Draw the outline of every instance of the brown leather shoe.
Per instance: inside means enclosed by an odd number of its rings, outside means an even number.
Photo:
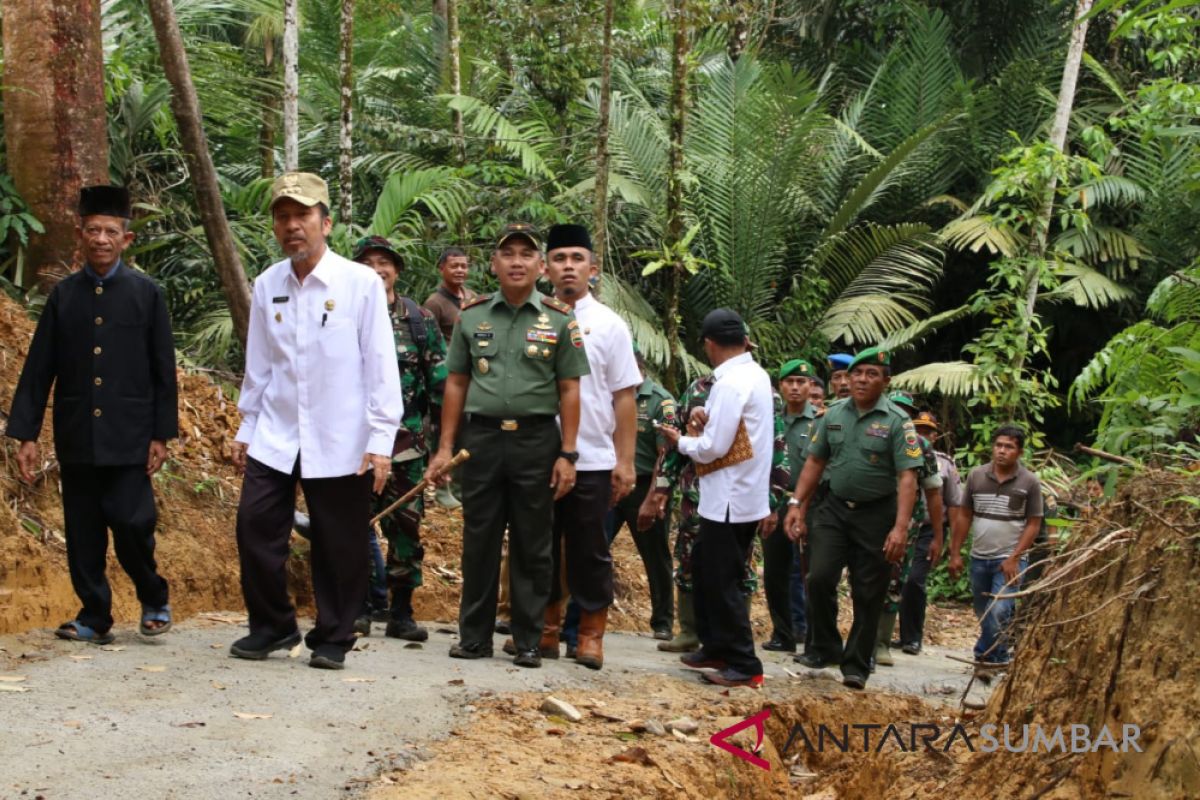
[[[582,611],[576,654],[576,661],[592,669],[600,670],[603,665],[603,653],[602,640],[605,632],[608,610],[605,608],[598,611]]]
[[[557,603],[548,603],[546,607],[542,637],[539,644],[539,650],[542,658],[555,659],[560,658],[560,633],[565,603],[561,601]]]

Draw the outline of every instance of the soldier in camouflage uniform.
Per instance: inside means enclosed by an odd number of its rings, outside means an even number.
[[[692,652],[700,646],[695,629],[695,614],[691,595],[692,591],[691,553],[700,526],[699,505],[699,480],[692,461],[672,448],[663,458],[655,490],[663,507],[673,488],[678,487],[680,498],[674,549],[676,596],[676,614],[681,630],[672,640],[659,643],[658,649],[668,652]],[[775,431],[770,493],[771,511],[776,511],[786,501],[791,483],[784,432],[784,405],[781,397],[775,392]],[[714,380],[711,374],[694,381],[681,396],[676,417],[676,426],[683,430],[692,411],[705,405]],[[758,576],[756,564],[760,557],[760,542],[749,551],[742,588],[748,603],[758,588]]]
[[[423,477],[428,461],[426,415],[434,426],[433,434],[436,439],[447,372],[446,363],[447,347],[435,317],[411,299],[397,294],[394,287],[399,272],[404,266],[404,260],[384,237],[366,237],[356,244],[354,260],[375,268],[385,283],[401,380],[404,408],[404,417],[393,448],[391,476],[382,493],[376,498],[374,513],[380,512],[413,488]],[[391,598],[386,636],[414,641],[426,641],[428,633],[413,620],[412,597],[414,590],[422,584],[423,547],[420,540],[420,526],[424,513],[424,497],[419,495],[381,520],[379,526],[388,543],[386,569]]]
[[[892,666],[894,662],[889,649],[897,619],[902,590],[911,567],[927,508],[933,522],[940,529],[942,524],[943,508],[941,494],[942,480],[933,446],[924,436],[918,436],[923,462],[917,470],[918,490],[908,532],[908,541],[904,557],[899,561],[892,564],[884,608],[878,630],[874,663],[885,666]],[[901,391],[889,395],[889,400],[912,416],[918,411],[911,396]]]

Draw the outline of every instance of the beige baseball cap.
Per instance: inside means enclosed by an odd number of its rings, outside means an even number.
[[[315,174],[300,172],[288,172],[278,177],[272,185],[271,194],[271,208],[280,200],[285,198],[290,199],[310,207],[322,203],[328,208],[331,206],[329,192],[326,182]]]

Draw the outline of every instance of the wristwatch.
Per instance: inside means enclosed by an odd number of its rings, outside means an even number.
[[[580,455],[578,451],[559,451],[559,457],[567,460],[574,465],[578,460]]]
[[[791,496],[787,501],[787,505],[790,507],[797,507],[801,505],[801,501],[797,498],[795,496]]]

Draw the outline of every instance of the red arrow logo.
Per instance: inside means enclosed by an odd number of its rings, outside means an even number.
[[[710,743],[757,767],[769,771],[771,763],[755,754],[761,750],[765,731],[765,721],[770,717],[770,709],[766,707],[763,711],[732,726],[717,732],[710,739]],[[756,729],[757,741],[753,753],[745,751],[728,742],[729,737],[752,726]]]

